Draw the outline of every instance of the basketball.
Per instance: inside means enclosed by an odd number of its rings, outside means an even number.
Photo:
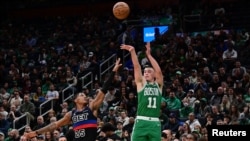
[[[130,12],[130,8],[128,4],[124,2],[117,2],[113,7],[113,13],[116,18],[120,20],[123,20],[127,18]]]

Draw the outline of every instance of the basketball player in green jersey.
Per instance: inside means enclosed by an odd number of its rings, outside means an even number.
[[[136,83],[138,96],[138,99],[137,114],[135,122],[132,133],[131,141],[160,141],[161,139],[161,124],[159,118],[160,114],[161,102],[163,83],[163,77],[160,66],[158,64],[156,60],[152,57],[150,43],[146,43],[146,55],[149,61],[152,66],[145,67],[143,73],[143,75],[141,69],[136,52],[133,46],[121,44],[121,48],[130,52],[131,57],[134,67],[134,78]]]

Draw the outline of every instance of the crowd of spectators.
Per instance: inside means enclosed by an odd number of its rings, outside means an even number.
[[[39,20],[35,19],[27,22],[15,21],[10,21],[1,24],[0,64],[0,141],[19,140],[24,132],[38,129],[61,118],[64,114],[72,109],[74,105],[70,99],[62,103],[62,90],[70,86],[71,90],[66,93],[65,97],[82,90],[93,99],[96,89],[101,87],[104,80],[100,81],[99,64],[114,53],[120,55],[119,44],[127,41],[117,40],[118,36],[124,32],[123,24],[110,16],[100,18],[90,15],[85,17],[59,17]],[[193,35],[189,34],[176,35],[172,33],[159,36],[152,42],[153,54],[160,65],[164,76],[165,85],[163,91],[162,107],[160,119],[162,124],[163,138],[184,140],[187,136],[191,136],[197,140],[207,138],[206,125],[248,125],[250,121],[250,90],[249,61],[247,57],[250,52],[249,36],[247,31],[239,31],[232,29],[226,32],[222,30],[216,34],[211,31],[204,35],[200,34]],[[98,120],[99,135],[96,140],[100,140],[104,135],[102,127],[111,122],[114,127],[105,130],[111,130],[125,141],[129,141],[137,108],[136,89],[133,77],[133,67],[129,59],[124,62],[124,67],[115,77],[106,95],[100,110]],[[65,126],[54,131],[38,136],[36,140],[44,140],[49,141],[56,140],[63,134],[70,140],[72,126]],[[143,46],[142,37],[138,35],[131,39],[137,50],[140,61],[142,65],[147,63]],[[94,87],[84,87],[80,78],[91,71],[94,76]],[[52,98],[54,102],[53,108],[45,105],[43,112],[50,111],[45,116],[40,115],[40,104]],[[19,119],[24,113],[28,119]],[[17,130],[24,126],[24,130]],[[152,14],[148,17],[157,17]]]

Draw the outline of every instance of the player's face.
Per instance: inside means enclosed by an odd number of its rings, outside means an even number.
[[[75,102],[81,104],[88,104],[89,102],[89,100],[87,96],[85,95],[87,94],[82,93],[78,93],[77,98],[76,96]]]
[[[155,74],[153,73],[155,73],[153,68],[145,68],[144,71],[144,76],[147,81],[153,81],[155,76]]]

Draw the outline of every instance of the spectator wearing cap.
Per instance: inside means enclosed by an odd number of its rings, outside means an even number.
[[[208,61],[208,59],[206,58],[200,58],[203,56],[199,57],[199,59],[197,63],[197,68],[198,72],[202,72],[204,68],[205,67],[209,66]]]
[[[110,122],[110,120],[116,119],[116,113],[114,107],[109,107],[109,109],[108,114],[103,117],[102,121],[105,123]]]
[[[102,139],[98,141],[101,141],[114,140],[114,141],[121,140],[121,136],[120,138],[115,132],[116,129],[115,126],[109,123],[106,123],[102,126],[101,131],[105,133],[105,137]]]
[[[194,107],[194,103],[196,99],[196,97],[194,93],[196,92],[192,89],[190,89],[187,94],[186,97],[181,100],[183,101],[184,100],[188,100],[189,106],[191,106],[193,108]]]
[[[174,133],[176,133],[178,131],[180,124],[179,118],[178,120],[177,117],[175,113],[170,113],[169,116],[169,121],[163,125],[163,130],[169,129],[170,130]]]
[[[0,131],[0,141],[4,141],[5,137],[5,134],[4,133]]]
[[[176,75],[175,78],[178,79],[181,84],[185,83],[184,82],[184,79],[181,71],[177,70],[179,71],[176,71]]]

